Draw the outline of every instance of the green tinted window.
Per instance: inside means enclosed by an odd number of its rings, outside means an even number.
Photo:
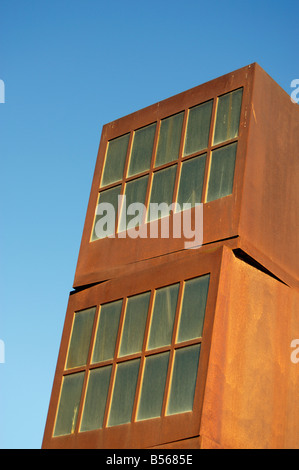
[[[179,288],[179,283],[174,285],[165,287],[157,290],[156,292],[152,317],[149,336],[148,349],[153,349],[159,347],[165,346],[170,344],[172,339],[173,327],[176,310]]]
[[[204,320],[207,297],[209,282],[209,275],[205,275],[185,282],[179,326],[177,342],[180,342],[200,337],[202,336],[203,324]]]
[[[122,214],[120,222],[118,231],[126,230],[129,227],[140,225],[143,219],[143,210],[145,202],[147,187],[148,180],[148,176],[144,176],[136,179],[127,183],[125,189],[126,203],[126,207],[122,209]],[[137,204],[133,207],[132,204]]]
[[[84,372],[73,374],[63,377],[62,387],[54,433],[54,436],[58,436],[73,433],[75,429],[76,425],[80,401],[84,377]]]
[[[234,143],[215,150],[212,153],[210,173],[208,188],[207,201],[211,201],[231,194],[233,189],[234,174],[235,168],[235,162],[237,146],[237,143]]]
[[[167,373],[169,356],[169,352],[146,357],[145,363],[141,393],[137,419],[141,420],[158,417],[161,415]]]
[[[190,109],[189,111],[186,134],[184,153],[185,156],[205,149],[208,145],[209,134],[212,109],[213,101],[209,101],[199,105]]]
[[[112,366],[108,366],[90,371],[82,419],[80,428],[80,432],[98,429],[102,427],[106,404],[107,395],[108,391]]]
[[[193,206],[197,203],[201,203],[202,197],[202,193],[205,170],[206,154],[186,161],[182,162],[181,173],[177,202],[181,205],[181,209],[184,203],[189,203]]]
[[[114,357],[114,354],[119,322],[122,306],[122,300],[114,302],[112,302],[101,306],[100,314],[99,318],[94,349],[92,358],[92,362],[94,363],[111,359]]]
[[[108,426],[113,426],[127,423],[131,421],[138,375],[139,369],[140,359],[124,362],[117,365],[116,375],[109,418]]]
[[[161,121],[157,152],[155,165],[156,167],[175,160],[178,158],[180,145],[181,135],[184,113],[182,112]]]
[[[238,136],[239,124],[240,118],[240,114],[242,99],[242,88],[222,96],[218,99],[216,119],[215,129],[214,136],[214,145],[234,138]]]
[[[130,134],[125,135],[109,141],[106,156],[104,169],[101,186],[109,185],[110,184],[119,181],[123,178],[124,169],[128,145]]]
[[[77,312],[76,311],[74,318],[73,326],[70,343],[67,360],[66,367],[68,369],[80,366],[86,365],[90,342],[93,324],[95,313],[96,308],[92,308]]]
[[[167,415],[175,414],[185,412],[192,411],[193,407],[194,396],[197,374],[200,349],[200,344],[180,349],[175,351],[173,370],[170,392],[167,410]]]
[[[177,165],[161,170],[154,173],[152,186],[151,191],[150,200],[150,204],[162,204],[161,207],[162,209],[160,213],[162,217],[169,214],[168,207],[172,202],[173,198],[173,194],[175,182],[176,173]],[[150,206],[150,210],[148,214],[148,220],[155,220],[155,212]],[[165,209],[163,209],[163,205],[165,205]]]
[[[92,236],[92,241],[112,235],[115,233],[115,225],[116,219],[118,212],[118,197],[121,191],[121,185],[120,185],[113,188],[100,192],[98,202],[94,224]]]
[[[129,167],[128,176],[132,176],[147,170],[150,168],[151,159],[152,155],[154,140],[156,127],[156,123],[150,125],[135,131],[134,136],[131,154]]]
[[[148,309],[150,296],[150,292],[148,292],[128,298],[126,307],[125,318],[121,341],[119,356],[122,356],[142,351],[143,341]]]

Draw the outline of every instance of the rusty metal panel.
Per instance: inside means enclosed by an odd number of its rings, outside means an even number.
[[[290,287],[236,258],[231,250],[224,248],[210,354],[200,430],[200,435],[204,438],[202,444],[206,449],[218,444],[219,448],[269,448],[299,448],[299,414],[298,393],[299,381],[298,366],[291,359],[291,343],[299,334],[299,294],[297,290]]]
[[[256,65],[249,124],[248,144],[246,152],[246,161],[240,218],[239,233],[244,250],[250,254],[287,283],[299,288],[299,193],[298,189],[299,179],[299,160],[298,156],[299,140],[299,105],[292,102],[290,96],[260,67]]]

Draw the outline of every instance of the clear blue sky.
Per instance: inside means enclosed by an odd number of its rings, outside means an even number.
[[[299,77],[298,45],[299,41],[299,1],[255,0],[248,2],[233,1],[167,0],[113,0],[0,0],[0,78],[5,82],[5,104],[0,104],[1,212],[0,247],[0,338],[5,344],[5,363],[0,364],[0,448],[40,448],[42,440],[68,298],[72,286],[97,152],[103,124],[256,61],[290,94],[290,82]]]

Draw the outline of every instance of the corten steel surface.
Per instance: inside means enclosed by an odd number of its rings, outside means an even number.
[[[295,364],[291,360],[291,341],[299,336],[299,294],[297,289],[291,288],[238,259],[234,256],[232,251],[225,247],[221,268],[217,301],[216,307],[200,429],[201,448],[258,448],[262,449],[299,448],[299,404],[298,400],[299,378],[299,363]]]
[[[243,87],[243,95],[240,119],[239,136],[233,141],[238,141],[235,170],[233,194],[214,201],[204,203],[204,212],[203,243],[209,243],[230,238],[238,235],[238,227],[241,204],[242,187],[249,125],[252,89],[255,72],[255,65],[253,64],[177,95],[117,120],[104,126],[102,133],[90,196],[73,286],[77,287],[109,279],[116,276],[133,263],[149,259],[172,252],[184,249],[184,240],[180,238],[162,239],[138,238],[133,240],[129,238],[123,239],[112,239],[108,238],[90,242],[95,212],[107,145],[109,140],[155,122],[159,123],[161,119],[185,110],[182,136],[186,126],[187,110],[191,107],[214,98],[211,126],[212,130],[214,125],[216,104],[218,96]],[[211,150],[221,145],[212,146],[211,133],[207,151],[207,158],[210,159]],[[182,138],[178,163],[180,166],[184,143]],[[157,127],[153,155],[157,144],[158,126]],[[178,186],[178,180],[176,182],[174,194]],[[151,169],[154,163],[152,158]],[[210,168],[207,163],[206,169]]]
[[[246,155],[246,160],[240,217],[238,232],[245,251],[265,265],[290,285],[299,287],[299,193],[298,189],[299,181],[299,105],[292,102],[289,95],[259,66],[255,64],[255,71]]]
[[[139,271],[129,276],[125,275],[115,280],[111,280],[70,295],[61,344],[52,392],[42,448],[146,448],[169,443],[183,439],[199,436],[200,417],[205,385],[205,378],[208,362],[213,321],[223,247],[214,248],[210,247],[200,249],[195,253],[190,250],[186,253],[167,255],[159,259],[159,264],[151,268]],[[210,280],[196,386],[193,411],[141,421],[110,427],[105,427],[96,431],[78,432],[83,404],[81,400],[76,428],[73,434],[52,438],[63,375],[85,370],[85,366],[64,371],[74,312],[117,299],[171,284],[186,279],[203,275],[210,272]],[[87,369],[95,367],[91,362],[91,345]],[[199,340],[189,340],[184,345],[196,344]],[[87,375],[86,372],[83,388],[86,389]],[[155,353],[165,350],[165,348],[155,349]],[[135,398],[133,417],[136,409],[137,403]],[[141,355],[136,353],[129,358],[133,358]],[[197,446],[198,440],[194,439],[193,444]],[[145,355],[145,344],[141,354]],[[114,368],[117,360],[113,359]],[[164,398],[164,409],[167,404]],[[166,387],[170,379],[168,375]],[[140,379],[136,388],[140,387]]]

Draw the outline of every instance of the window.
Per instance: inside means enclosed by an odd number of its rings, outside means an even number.
[[[108,142],[103,173],[91,239],[93,241],[137,226],[153,219],[150,214],[149,203],[166,203],[168,208],[172,203],[179,203],[179,209],[188,202],[193,208],[196,203],[210,202],[232,194],[243,90],[240,88],[169,116],[136,130]],[[133,217],[124,212],[132,203],[140,203],[145,208],[140,217]],[[114,210],[108,216],[104,211],[99,209],[103,202],[111,204]],[[118,207],[119,195],[126,195],[126,206]],[[158,219],[169,214],[169,210],[160,212]]]
[[[74,432],[77,418],[78,414],[78,410],[80,402],[84,377],[84,372],[80,372],[75,374],[64,376],[63,379],[58,413],[57,415],[55,427],[54,436],[64,435],[67,434],[71,434]]]
[[[148,175],[132,180],[126,183],[124,192],[125,200],[123,203],[121,210],[121,215],[119,223],[118,230],[120,232],[127,229],[133,224],[135,227],[134,220],[134,214],[127,214],[126,208],[133,204],[145,204],[146,193],[148,181]],[[141,218],[144,214],[142,213]]]
[[[113,235],[115,232],[115,224],[116,216],[118,208],[118,198],[121,192],[121,186],[119,185],[103,191],[99,193],[97,209],[95,217],[92,236],[91,240],[93,241],[103,237],[103,234],[106,236]],[[113,213],[104,206],[107,204],[111,205],[113,208]]]
[[[192,207],[198,202],[202,200],[202,196],[204,176],[206,161],[206,154],[196,157],[192,158],[182,162],[180,182],[179,185],[177,201],[182,208],[184,203],[191,203]]]
[[[107,152],[101,186],[105,186],[118,181],[122,180],[126,158],[127,151],[129,140],[130,135],[126,134],[109,142],[107,148]]]
[[[211,201],[223,197],[232,193],[234,173],[235,164],[236,148],[237,150],[236,143],[232,143],[232,144],[224,146],[212,151],[209,184],[208,188],[207,201]]]
[[[172,203],[176,172],[177,165],[174,165],[166,168],[154,173],[153,178],[151,191],[150,198],[150,204],[160,204],[161,202],[166,203],[167,207]],[[150,210],[148,217],[151,220],[153,216]],[[168,210],[164,212],[168,214]],[[162,217],[164,213],[162,210]]]
[[[215,130],[213,138],[213,143],[217,144],[236,138],[238,135],[240,114],[242,97],[242,88],[232,92],[224,95],[218,98],[216,119]]]
[[[210,276],[207,274],[160,287],[75,312],[69,342],[67,358],[63,375],[53,437],[115,427],[124,424],[184,413],[192,411],[196,384]]]
[[[72,334],[72,337],[68,353],[67,361],[66,366],[67,369],[80,366],[86,364],[89,347],[91,336],[92,327],[94,319],[95,311],[95,307],[90,309],[84,310],[76,313],[74,319]]]
[[[185,145],[184,150],[184,156],[190,155],[203,150],[208,147],[208,142],[209,136],[212,109],[213,101],[208,102],[189,109],[187,125]]]
[[[158,167],[164,164],[177,160],[179,156],[180,144],[184,113],[181,113],[162,120],[160,129],[158,145],[157,149],[157,153],[155,161],[155,167]]]
[[[128,176],[136,175],[137,174],[149,170],[151,161],[155,133],[156,125],[155,123],[135,131],[129,165]]]

